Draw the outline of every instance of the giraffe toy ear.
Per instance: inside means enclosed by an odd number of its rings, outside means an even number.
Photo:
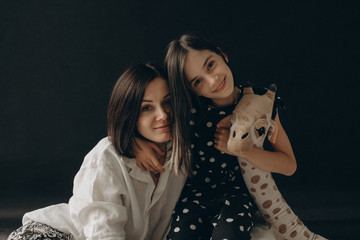
[[[268,135],[268,137],[267,135],[269,141],[273,144],[276,142],[278,127],[275,121],[271,120],[271,124],[269,128]]]
[[[254,92],[252,88],[253,87],[245,87],[243,90],[243,95],[254,94]]]

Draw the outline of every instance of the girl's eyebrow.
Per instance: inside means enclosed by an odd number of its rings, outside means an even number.
[[[212,56],[211,54],[209,57],[208,56],[204,63],[202,67],[204,67],[202,68],[206,67],[207,63]]]
[[[203,68],[205,68],[209,60],[212,56],[213,55],[211,55],[207,57],[202,67]],[[193,84],[191,83],[197,79],[197,76],[195,77],[191,80],[190,81],[190,85]]]
[[[162,98],[164,99],[170,96],[170,93],[169,93]]]

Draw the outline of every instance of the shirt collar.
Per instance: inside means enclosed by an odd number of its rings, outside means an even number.
[[[131,177],[140,181],[147,182],[153,182],[153,181],[148,171],[144,171],[137,166],[135,158],[131,158],[123,157],[122,160],[125,165],[130,169],[129,173],[130,177]],[[165,172],[161,175],[164,175],[162,177],[168,176],[168,173],[165,173],[170,171],[169,166],[170,165],[166,164],[170,159],[172,150],[168,150],[166,154],[166,157],[164,162],[164,166]],[[172,145],[172,143],[170,140],[167,144],[167,149],[170,149]]]

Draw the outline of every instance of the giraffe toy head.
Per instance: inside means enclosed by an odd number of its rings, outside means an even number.
[[[237,154],[242,154],[247,152],[254,146],[260,148],[262,148],[266,135],[270,141],[274,143],[276,138],[277,127],[275,122],[271,118],[276,89],[276,85],[272,84],[264,95],[258,95],[254,93],[251,87],[244,88],[243,92],[243,96],[235,108],[230,118],[231,124],[229,140],[228,139],[227,147],[230,152]]]

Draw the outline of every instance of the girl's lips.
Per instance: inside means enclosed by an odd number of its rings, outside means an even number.
[[[225,88],[226,84],[225,77],[222,82],[220,84],[213,92],[219,92],[223,90]]]

